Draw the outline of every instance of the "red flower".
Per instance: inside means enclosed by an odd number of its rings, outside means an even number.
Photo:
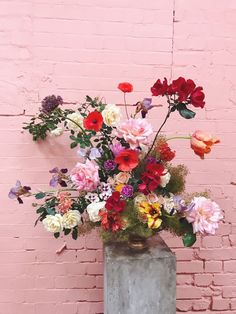
[[[165,77],[163,83],[161,83],[160,79],[157,80],[155,84],[151,88],[152,96],[160,96],[158,95],[164,96],[164,94],[166,94],[168,89],[168,85],[167,80]]]
[[[200,107],[203,108],[205,104],[204,100],[205,96],[206,95],[202,92],[203,88],[201,87],[197,87],[191,94],[190,98],[191,100],[192,105],[196,107]]]
[[[164,169],[163,165],[162,165],[158,163],[156,164],[152,163],[148,163],[145,168],[145,172],[141,175],[142,182],[139,186],[139,191],[145,194],[145,195],[154,190],[159,186],[160,182],[160,176],[163,175]]]
[[[118,88],[119,89],[123,92],[125,93],[129,93],[133,91],[133,85],[131,83],[125,82],[121,82],[123,83],[119,83]]]
[[[126,205],[126,201],[120,199],[120,192],[116,191],[114,192],[113,192],[111,196],[107,199],[105,206],[106,209],[110,211],[122,212],[124,209]]]
[[[123,226],[123,222],[119,214],[115,212],[112,212],[100,211],[99,216],[100,214],[101,220],[101,225],[104,230],[115,232],[121,230]]]
[[[138,152],[134,150],[128,149],[120,152],[116,157],[114,161],[119,165],[118,168],[119,170],[124,171],[130,171],[136,167],[138,165],[139,161],[138,156]]]
[[[165,141],[160,143],[159,143],[156,148],[156,149],[160,156],[160,159],[163,161],[171,161],[175,156],[175,151],[172,151],[166,142]]]
[[[169,91],[167,91],[171,94],[177,93],[179,97],[179,99],[177,100],[181,101],[179,102],[186,101],[189,95],[193,92],[196,86],[192,79],[185,80],[183,77],[179,77],[177,80],[173,80],[172,84],[169,87]]]
[[[102,128],[103,120],[102,114],[101,113],[97,111],[92,111],[94,112],[89,113],[87,117],[84,119],[83,124],[85,128],[85,129],[89,130],[93,130],[97,132]]]

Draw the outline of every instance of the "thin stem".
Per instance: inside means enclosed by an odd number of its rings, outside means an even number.
[[[193,137],[189,136],[174,136],[176,137],[171,137],[166,139],[166,141],[168,141],[174,139],[190,139]]]
[[[129,119],[128,108],[127,109],[126,97],[126,93],[124,93],[124,100],[125,108],[127,119]]]

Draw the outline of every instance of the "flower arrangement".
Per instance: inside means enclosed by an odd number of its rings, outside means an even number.
[[[51,190],[32,193],[30,187],[21,185],[19,179],[9,193],[9,197],[23,203],[22,197],[35,197],[37,203],[33,203],[39,216],[36,222],[41,221],[47,231],[53,233],[56,238],[62,233],[66,235],[71,234],[74,239],[94,228],[99,228],[104,240],[127,240],[129,236],[136,235],[146,238],[150,237],[162,230],[167,230],[181,237],[185,246],[192,246],[196,240],[196,234],[214,234],[218,226],[219,221],[223,218],[219,206],[209,198],[206,192],[191,194],[184,193],[187,170],[184,165],[174,166],[171,162],[177,153],[168,146],[171,138],[167,138],[160,133],[168,118],[177,112],[185,119],[193,119],[196,113],[189,108],[203,108],[205,104],[204,99],[203,87],[197,87],[192,80],[180,77],[168,84],[166,77],[162,82],[159,78],[151,88],[152,97],[166,97],[167,103],[167,114],[155,135],[152,126],[145,118],[153,106],[151,97],[136,103],[134,113],[129,118],[126,102],[126,94],[133,91],[133,85],[127,82],[121,83],[117,86],[123,93],[127,119],[122,119],[119,105],[107,104],[97,98],[86,97],[86,102],[76,110],[68,109],[63,109],[63,99],[59,96],[49,96],[44,99],[39,113],[30,120],[24,127],[32,136],[34,141],[43,140],[49,135],[58,136],[67,131],[70,135],[70,148],[78,148],[79,161],[70,171],[56,167],[49,171],[52,176],[50,182]],[[197,130],[193,135],[184,138],[189,139],[191,148],[202,160],[219,140],[204,132]]]

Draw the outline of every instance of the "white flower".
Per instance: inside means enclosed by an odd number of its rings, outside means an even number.
[[[121,112],[119,107],[118,107],[114,104],[108,104],[102,112],[103,120],[106,125],[111,126],[116,126],[120,120],[121,118]]]
[[[105,207],[106,202],[105,201],[101,201],[103,202],[92,203],[87,206],[87,213],[88,211],[90,221],[95,222],[100,221],[99,211]]]
[[[56,137],[62,135],[63,131],[64,131],[63,128],[59,127],[56,128],[50,131],[49,135],[53,137]]]
[[[139,204],[143,202],[147,202],[147,198],[144,194],[140,193],[134,198],[134,202],[135,206],[139,206]]]
[[[81,223],[81,214],[76,210],[71,210],[67,212],[63,215],[63,227],[67,229],[71,229],[75,227],[76,226]]]
[[[83,122],[84,118],[82,116],[79,112],[73,112],[75,113],[68,114],[67,117],[69,119],[65,120],[67,121],[67,125],[69,129],[71,129],[75,131],[79,131],[81,126],[82,128],[83,126]]]
[[[169,172],[167,171],[165,174],[160,177],[160,186],[164,188],[168,183],[169,183],[170,179],[171,176]]]
[[[99,198],[97,193],[94,193],[88,192],[85,197],[85,199],[89,200],[91,202],[99,202],[100,199]]]
[[[45,219],[42,222],[47,231],[55,233],[61,232],[63,230],[62,217],[60,214],[55,214],[57,215],[47,215]]]
[[[163,204],[165,211],[170,214],[173,214],[173,210],[175,206],[175,203],[172,197],[169,198],[165,197],[163,199],[162,205]],[[175,210],[174,211],[175,213]]]

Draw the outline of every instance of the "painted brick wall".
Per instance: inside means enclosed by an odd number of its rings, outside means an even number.
[[[180,75],[188,77],[203,85],[207,95],[205,110],[198,111],[195,121],[184,121],[175,116],[169,122],[165,129],[166,134],[185,134],[200,128],[210,131],[220,137],[222,141],[204,161],[200,161],[190,150],[186,142],[173,142],[177,152],[177,161],[185,164],[190,168],[188,191],[210,188],[213,196],[221,205],[225,213],[225,220],[216,236],[200,237],[193,249],[184,249],[180,241],[165,233],[164,237],[169,246],[175,251],[178,260],[177,295],[177,313],[213,313],[236,314],[236,187],[230,182],[235,182],[236,134],[236,95],[235,86],[236,64],[236,1],[202,0],[55,0],[0,0],[0,127],[0,185],[1,189],[0,250],[0,314],[97,314],[103,312],[102,299],[102,244],[95,233],[75,241],[68,239],[55,240],[40,227],[32,227],[36,217],[28,199],[23,207],[9,201],[5,195],[18,177],[26,184],[43,188],[49,179],[48,170],[55,165],[72,166],[75,160],[75,152],[68,150],[66,138],[39,144],[32,143],[30,136],[21,130],[22,122],[38,109],[40,101],[47,95],[53,93],[60,95],[73,106],[74,102],[83,100],[86,94],[104,96],[109,103],[121,102],[121,94],[116,90],[117,82],[128,80],[134,84],[135,93],[128,98],[131,103],[149,94],[149,88],[158,77],[176,78]],[[164,115],[164,108],[152,112],[152,122],[158,125]]]

